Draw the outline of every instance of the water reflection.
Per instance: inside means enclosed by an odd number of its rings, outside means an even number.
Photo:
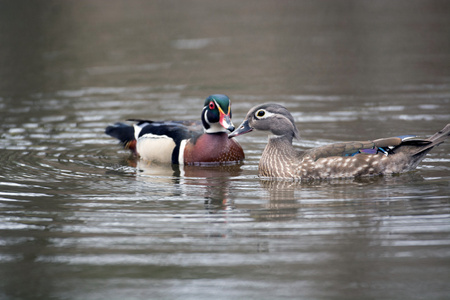
[[[263,210],[255,211],[253,216],[256,221],[285,221],[294,219],[298,217],[299,202],[297,200],[295,194],[296,189],[301,188],[300,184],[291,181],[273,180],[266,180],[262,179],[260,182],[261,187],[268,193],[267,202]]]
[[[230,184],[231,184],[230,178],[239,176],[242,172],[241,167],[242,164],[238,164],[214,166],[201,166],[153,164],[137,159],[134,162],[138,173],[137,180],[156,182],[167,185],[167,184],[179,186],[181,190],[179,196],[184,195],[188,192],[194,190],[202,191],[196,195],[205,198],[205,209],[212,213],[218,210],[232,210],[234,205],[233,202],[229,197]]]

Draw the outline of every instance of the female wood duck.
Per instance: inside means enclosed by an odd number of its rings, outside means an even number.
[[[227,130],[234,131],[234,126],[231,121],[231,101],[226,95],[215,94],[208,97],[205,101],[201,116],[201,121],[164,121],[158,122],[147,120],[130,119],[138,123],[132,126],[121,123],[117,123],[106,128],[105,133],[120,140],[124,147],[131,150],[145,160],[151,162],[193,165],[210,164],[227,164],[240,162],[245,158],[243,150],[237,141],[228,138]]]
[[[400,173],[414,169],[432,148],[442,143],[450,134],[450,124],[437,133],[426,139],[414,139],[414,136],[408,136],[384,138],[371,141],[361,141],[338,143],[299,152],[295,150],[292,144],[292,139],[300,137],[292,116],[283,105],[271,103],[256,106],[250,109],[245,119],[236,131],[232,132],[228,137],[234,137],[255,130],[269,131],[269,139],[259,163],[259,175],[264,177],[279,178],[292,178],[297,180],[335,178],[345,178]]]

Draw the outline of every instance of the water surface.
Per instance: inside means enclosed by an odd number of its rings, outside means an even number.
[[[432,135],[450,121],[450,7],[445,1],[320,1],[226,1],[220,2],[199,1],[131,1],[21,2],[13,1],[0,3],[0,196],[0,299],[437,299],[448,299],[450,270],[450,147],[448,142],[433,150],[415,172],[396,176],[300,183],[262,181],[257,176],[257,163],[268,138],[257,132],[238,137],[248,159],[241,165],[221,167],[185,167],[149,165],[134,158],[103,132],[107,125],[133,117],[160,120],[198,120],[204,99],[211,93],[225,93],[232,99],[234,124],[238,126],[251,106],[268,101],[285,104],[294,116],[302,138],[294,143],[300,150],[340,141],[370,139],[401,134]]]

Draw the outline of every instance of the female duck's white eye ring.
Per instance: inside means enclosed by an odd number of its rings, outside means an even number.
[[[266,112],[264,109],[262,109],[258,110],[255,114],[256,118],[263,118],[265,116]]]

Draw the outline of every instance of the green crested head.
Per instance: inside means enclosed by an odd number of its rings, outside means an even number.
[[[205,101],[204,106],[202,113],[202,119],[203,125],[206,131],[210,133],[222,132],[227,130],[234,131],[234,126],[231,121],[231,102],[228,96],[221,94],[214,94],[207,97]]]
[[[228,96],[221,94],[213,94],[215,95],[210,95],[205,101],[204,106],[208,106],[212,107],[211,103],[215,103],[216,105],[220,107],[220,108],[224,114],[230,114],[231,114],[231,106],[231,102]],[[230,117],[231,119],[231,115],[230,115]]]

